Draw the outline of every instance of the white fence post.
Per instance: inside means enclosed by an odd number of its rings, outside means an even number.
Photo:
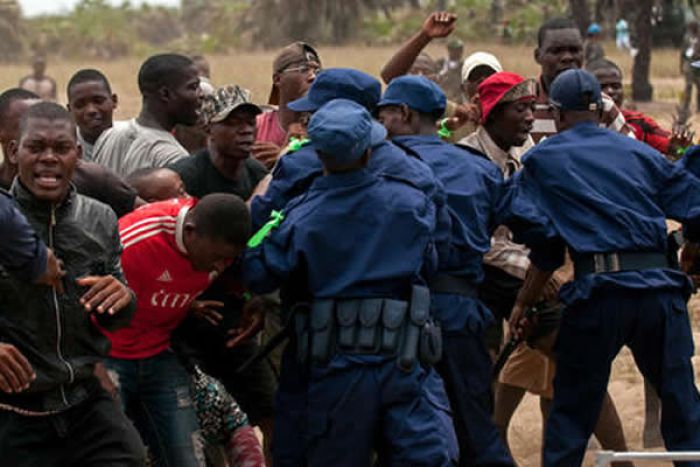
[[[603,451],[597,451],[595,458],[595,467],[608,467],[613,461],[700,461],[700,451],[686,451],[664,452],[625,452]]]

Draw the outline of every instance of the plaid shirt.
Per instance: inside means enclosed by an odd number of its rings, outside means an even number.
[[[550,105],[548,96],[541,79],[538,82],[538,91],[535,110],[534,114],[535,118],[531,135],[535,142],[538,143],[545,138],[553,135],[557,133],[554,117]],[[603,93],[603,112],[600,125],[614,131],[619,132],[632,138],[635,138],[634,130],[627,124],[622,113],[611,98]]]
[[[497,268],[519,279],[524,280],[526,272],[530,265],[528,247],[512,242],[512,233],[506,226],[498,226],[491,239],[491,249],[485,254],[483,259],[484,263]],[[521,167],[520,157],[535,144],[530,138],[523,146],[511,148],[509,152],[503,151],[493,140],[483,126],[479,126],[475,132],[459,141],[460,144],[470,147],[485,154],[500,168],[506,179]]]

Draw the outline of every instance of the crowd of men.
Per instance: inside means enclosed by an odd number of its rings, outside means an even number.
[[[137,75],[143,106],[131,121],[112,120],[118,101],[107,76],[95,69],[78,70],[67,84],[67,107],[49,101],[53,97],[17,87],[0,94],[0,141],[4,156],[0,171],[0,460],[14,466],[266,465],[283,466],[515,466],[508,442],[508,423],[526,391],[540,396],[544,427],[542,465],[580,466],[591,435],[606,449],[627,450],[623,426],[607,387],[612,362],[623,345],[628,345],[647,384],[648,425],[661,432],[667,450],[700,450],[700,402],[691,361],[693,343],[686,302],[700,282],[700,153],[688,131],[666,131],[644,114],[623,109],[622,71],[602,56],[584,65],[584,43],[577,26],[566,18],[549,19],[539,30],[535,58],[542,71],[536,80],[505,70],[496,56],[479,50],[462,60],[463,43],[451,41],[449,57],[440,64],[423,52],[426,44],[453,33],[456,15],[432,13],[380,72],[386,88],[375,77],[351,68],[323,68],[320,54],[306,42],[290,43],[275,59],[268,103],[258,106],[242,85],[214,86],[204,58],[162,53],[145,59]],[[667,218],[683,225],[669,237]],[[286,340],[281,357],[272,350]]]

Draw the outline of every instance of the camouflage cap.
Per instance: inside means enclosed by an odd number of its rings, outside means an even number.
[[[251,102],[251,94],[249,90],[240,87],[236,85],[227,85],[216,90],[213,94],[204,96],[201,108],[202,116],[205,124],[217,123],[226,119],[231,112],[243,106],[247,106],[257,114],[262,113],[262,110],[256,105]]]

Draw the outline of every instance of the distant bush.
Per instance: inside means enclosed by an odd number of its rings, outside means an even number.
[[[181,8],[134,6],[127,0],[117,7],[104,0],[81,0],[70,14],[37,17],[25,20],[24,36],[31,49],[67,56],[105,58],[109,59],[132,54],[167,49],[185,52],[194,51],[208,53],[225,52],[234,47],[276,47],[294,40],[307,40],[315,43],[340,44],[352,42],[371,44],[388,44],[403,40],[419,28],[428,12],[435,8],[435,2],[411,0],[182,0]],[[501,38],[506,27],[510,41],[531,41],[537,26],[546,15],[561,13],[567,2],[542,0],[455,0],[450,8],[460,15],[456,36],[468,39]],[[0,36],[4,26],[0,22]]]

